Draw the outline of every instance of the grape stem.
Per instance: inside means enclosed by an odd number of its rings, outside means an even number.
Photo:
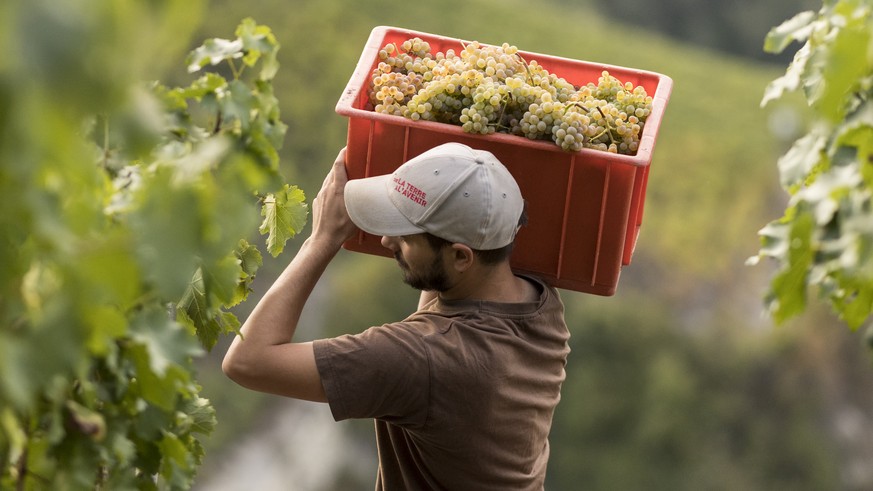
[[[529,69],[528,62],[517,52],[514,54],[521,60],[526,72],[528,78],[528,82],[532,83],[533,81],[533,76]]]
[[[245,64],[241,65],[243,66],[238,69],[232,58],[228,58],[227,61],[230,67],[230,68],[235,81],[240,79],[245,68]]]
[[[496,122],[488,125],[493,126],[500,128],[505,127],[499,122],[502,122],[505,114],[505,111],[508,106],[509,95],[507,92],[501,99],[501,109],[499,117]]]
[[[222,117],[222,113],[219,109],[216,114],[216,118],[212,133],[214,135],[218,134],[221,129],[223,116]]]
[[[603,130],[593,138],[598,138],[605,133],[609,136],[611,143],[616,143],[615,139],[612,134],[609,119],[598,105],[596,108],[603,118],[606,124]]]

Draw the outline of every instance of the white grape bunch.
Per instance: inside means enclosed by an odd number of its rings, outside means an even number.
[[[483,45],[475,41],[462,46],[460,51],[432,52],[428,42],[414,36],[400,44],[388,43],[380,50],[378,63],[369,80],[367,110],[413,119],[459,125],[465,132],[485,135],[501,132],[538,140],[551,141],[567,152],[588,148],[630,155],[636,154],[642,130],[652,109],[652,99],[643,87],[619,80],[604,70],[598,80],[579,87],[548,71],[534,60],[527,62],[518,52],[517,48],[507,43],[497,46]]]

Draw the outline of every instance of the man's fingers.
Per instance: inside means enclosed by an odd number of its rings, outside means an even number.
[[[346,166],[345,167],[346,146],[340,150],[340,151],[335,161],[333,166],[332,173],[337,178],[343,183],[348,180]]]
[[[348,179],[345,167],[345,159],[346,149],[344,146],[340,151],[329,173],[326,175],[322,185],[322,189],[325,189],[335,182],[339,181],[341,185],[338,190],[341,194],[345,183]]]
[[[335,159],[334,166],[339,166],[343,168],[344,171],[345,167],[345,163],[346,147],[343,147],[339,152],[337,158]]]

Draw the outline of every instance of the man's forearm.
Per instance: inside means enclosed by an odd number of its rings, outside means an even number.
[[[312,380],[311,359],[311,347],[298,346],[292,343],[304,305],[327,266],[339,250],[340,245],[316,240],[311,237],[304,242],[299,252],[260,301],[241,328],[241,335],[235,338],[225,356],[222,366],[225,373],[238,383],[252,389],[317,400],[317,395],[312,395],[314,390],[320,390],[320,386]],[[295,373],[304,375],[298,380],[309,381],[296,388],[294,378],[282,379]],[[298,392],[298,387],[308,387],[305,392]]]
[[[295,257],[260,301],[241,328],[241,332],[247,344],[253,345],[268,346],[291,342],[297,327],[304,306],[315,286],[339,248],[335,246],[314,241],[310,236],[303,244]]]

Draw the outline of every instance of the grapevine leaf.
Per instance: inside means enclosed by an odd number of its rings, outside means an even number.
[[[804,310],[806,305],[807,283],[807,272],[812,262],[813,252],[810,245],[812,231],[814,224],[812,217],[806,213],[801,213],[791,225],[788,241],[788,252],[787,265],[773,278],[771,285],[770,302],[774,319],[777,323],[781,323]]]
[[[241,261],[234,255],[230,255],[208,266],[203,275],[203,282],[205,291],[209,296],[208,305],[213,306],[224,306],[229,307],[233,305],[237,285],[239,284],[242,272],[241,267]]]
[[[803,41],[809,37],[816,14],[812,11],[804,11],[797,14],[771,30],[765,38],[764,51],[776,54],[781,52],[794,41]]]
[[[171,366],[187,366],[191,357],[201,355],[202,351],[190,333],[179,324],[170,319],[166,310],[156,307],[150,307],[136,314],[131,321],[131,328],[132,338],[146,348],[150,368],[157,375],[163,377]]]
[[[200,397],[196,397],[191,399],[186,399],[184,405],[185,414],[189,416],[191,420],[190,432],[194,433],[198,433],[206,435],[211,433],[217,424],[216,413],[214,408],[207,399]]]
[[[252,129],[248,143],[248,149],[267,167],[271,169],[278,169],[279,165],[279,154],[275,146],[271,143],[261,127]]]
[[[790,228],[787,223],[773,222],[764,227],[759,233],[762,244],[759,255],[778,259],[782,259],[786,256],[788,249],[788,237]]]
[[[240,295],[240,284],[244,282],[247,275],[242,268],[242,260],[235,253],[210,266],[205,273],[203,268],[198,269],[185,293],[177,305],[176,313],[178,321],[194,330],[202,346],[209,351],[216,344],[220,334],[237,331],[240,323],[234,314],[221,310],[222,307],[230,307],[243,300],[246,295]],[[251,251],[246,251],[245,255],[252,256]],[[248,261],[255,260],[249,256]],[[249,263],[248,268],[254,267]]]
[[[242,239],[235,253],[240,262],[241,270],[241,276],[236,289],[234,299],[231,305],[235,305],[246,299],[251,291],[250,287],[258,270],[263,262],[260,251],[255,246]]]
[[[183,442],[176,435],[165,431],[162,438],[158,444],[161,453],[161,457],[160,475],[175,488],[180,489],[186,489],[190,488],[191,472],[195,467],[195,463],[190,453]]]
[[[182,310],[177,312],[178,317],[177,320],[182,323],[196,329],[197,336],[202,346],[207,350],[211,350],[217,342],[221,334],[228,333],[238,333],[241,324],[238,319],[233,313],[221,310],[217,310],[210,313],[196,322],[190,317],[186,311]]]
[[[251,108],[255,100],[251,90],[247,84],[239,80],[233,80],[228,85],[229,90],[223,93],[224,94],[219,100],[221,112],[223,116],[226,120],[234,120],[239,121],[243,131],[248,131],[251,123]]]
[[[856,149],[854,157],[858,162],[873,162],[873,125],[873,101],[867,100],[862,103],[846,120],[844,124],[840,125],[836,131],[835,146],[841,146],[852,147]],[[868,186],[873,187],[873,166],[864,164],[861,168]]]
[[[185,294],[177,305],[176,314],[177,321],[195,331],[201,344],[205,349],[210,350],[217,341],[219,335],[222,331],[220,326],[215,322],[215,316],[218,309],[210,306],[202,273],[202,268],[198,270]]]
[[[134,393],[138,393],[143,399],[164,411],[173,411],[178,395],[175,384],[175,376],[171,374],[172,370],[167,370],[167,377],[161,377],[152,369],[151,358],[148,347],[143,343],[129,345],[125,351],[125,357],[131,361],[136,371],[135,382],[132,386]]]
[[[796,90],[801,86],[804,75],[805,76],[811,52],[810,44],[808,42],[796,52],[793,60],[787,69],[785,74],[769,83],[765,90],[763,98],[760,104],[762,108],[767,105],[770,101],[778,99],[786,92],[792,92]]]
[[[184,111],[188,108],[184,93],[184,89],[178,88],[170,88],[163,84],[159,83],[155,83],[153,87],[153,93],[169,112],[180,111]]]
[[[237,29],[236,34],[243,44],[246,53],[243,59],[244,63],[249,66],[253,66],[264,56],[260,74],[260,80],[270,80],[274,77],[278,70],[277,53],[279,45],[269,26],[257,25],[253,19],[248,18],[243,20]]]
[[[136,233],[134,237],[142,270],[164,298],[179,298],[185,291],[190,280],[196,269],[196,254],[200,246],[199,232],[202,227],[198,210],[198,200],[195,190],[189,187],[176,185],[172,182],[174,173],[172,169],[160,168],[156,175],[143,184],[137,194],[141,201],[140,208],[131,215],[131,223]]]
[[[186,61],[190,73],[198,71],[205,66],[210,65],[216,65],[226,60],[241,58],[243,55],[242,49],[243,45],[242,41],[238,39],[232,41],[218,38],[214,38],[205,41],[203,45],[197,48],[190,53]]]
[[[859,285],[852,289],[850,295],[843,295],[841,299],[835,300],[836,306],[841,318],[845,321],[850,329],[854,330],[861,326],[866,321],[873,306],[873,290],[868,286],[863,286]]]
[[[93,354],[97,356],[103,356],[107,354],[114,345],[114,342],[126,334],[127,330],[127,320],[123,314],[116,308],[103,305],[96,305],[90,307],[85,314],[86,320],[91,327],[91,331],[87,341],[88,350]]]
[[[845,166],[831,168],[828,172],[823,173],[809,186],[801,190],[792,198],[792,202],[802,204],[815,220],[816,225],[824,226],[831,222],[834,215],[839,208],[839,197],[848,193],[859,185],[861,179],[856,167]]]
[[[852,19],[848,25],[839,30],[828,51],[826,63],[822,74],[826,81],[820,95],[816,100],[816,108],[819,114],[832,121],[844,119],[847,105],[847,97],[852,96],[852,92],[858,89],[858,83],[870,70],[867,49],[858,49],[859,46],[868,46],[870,39],[870,29],[859,19]]]
[[[308,212],[308,208],[303,191],[296,187],[285,184],[283,189],[274,194],[269,194],[264,200],[261,215],[265,217],[259,229],[261,234],[269,234],[267,240],[268,251],[275,257],[283,251],[285,243],[300,231],[305,224]]]
[[[70,266],[73,270],[73,274],[78,277],[81,282],[88,287],[93,302],[117,306],[121,309],[126,309],[134,302],[139,292],[141,274],[128,242],[118,234],[114,233],[90,244],[79,254],[76,263]]]
[[[812,131],[803,137],[795,141],[791,148],[777,160],[781,184],[786,190],[804,182],[810,173],[821,160],[827,143],[827,137],[819,132]]]
[[[136,454],[136,449],[135,445],[127,435],[119,432],[110,434],[108,447],[120,463],[127,464],[133,459]]]
[[[240,261],[241,268],[246,277],[254,277],[260,267],[262,266],[263,262],[262,256],[258,248],[244,239],[241,239],[235,254]]]
[[[183,314],[187,317],[183,320],[190,321],[187,324],[196,329],[198,329],[206,324],[208,317],[208,306],[203,279],[202,269],[198,268],[191,280],[184,294],[181,298],[177,305],[177,315]]]
[[[193,82],[187,88],[174,90],[182,100],[187,99],[193,99],[199,101],[208,95],[212,96],[224,89],[227,85],[227,81],[222,77],[215,73],[209,72]],[[186,109],[185,105],[180,109]]]

